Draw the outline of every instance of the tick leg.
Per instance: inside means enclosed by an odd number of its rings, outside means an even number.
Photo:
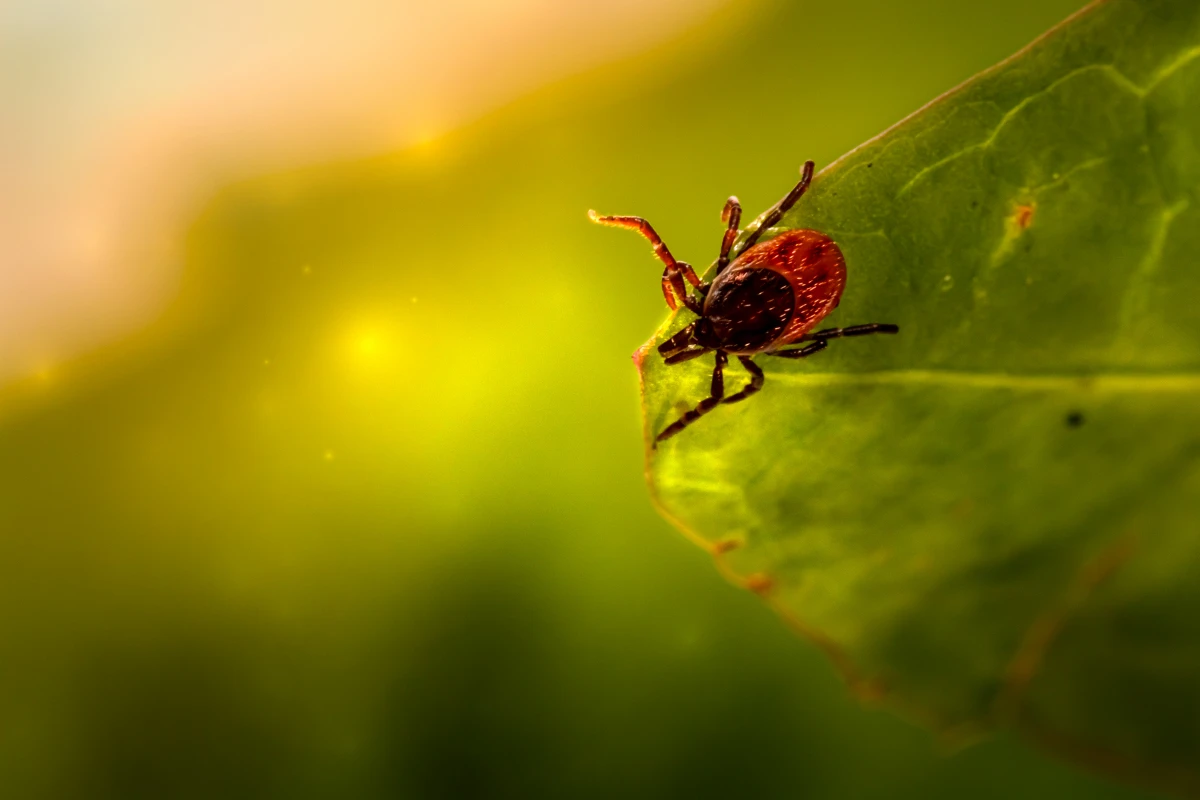
[[[781,200],[765,214],[760,223],[753,230],[741,248],[739,252],[745,252],[751,248],[765,231],[775,225],[795,204],[806,191],[812,179],[815,163],[810,160],[803,165],[801,172],[801,178],[797,185]]]
[[[724,393],[723,371],[727,361],[727,355],[721,350],[716,351],[715,366],[712,377],[710,396],[699,403],[696,408],[685,413],[681,418],[664,429],[656,438],[655,444],[675,435],[713,409],[720,403]]]
[[[668,276],[669,269],[664,271],[663,280],[663,289],[666,294],[668,283],[676,291],[686,307],[698,316],[703,316],[702,306],[694,297],[688,294],[680,276],[681,272],[702,294],[707,292],[707,286],[701,282],[690,264],[681,261],[676,263],[677,271]],[[668,304],[675,308],[668,299]]]
[[[826,341],[823,339],[814,342],[801,348],[790,350],[783,350],[767,353],[767,355],[792,359],[804,358],[814,354],[823,350],[828,346]]]
[[[876,323],[872,323],[840,328],[831,328],[803,335],[796,341],[821,341],[834,338],[851,337],[880,333],[887,334],[895,334],[899,332],[899,326],[894,324]]]
[[[730,250],[738,234],[742,210],[739,200],[736,196],[732,196],[727,200],[721,215],[722,222],[727,223],[727,228],[723,238],[717,265],[716,272],[717,276],[728,266]]]
[[[738,356],[741,365],[751,374],[751,380],[742,390],[735,394],[722,400],[724,404],[739,402],[751,396],[761,390],[764,382],[764,374],[759,366],[754,363],[750,357],[744,356]]]
[[[632,216],[600,216],[593,210],[589,210],[588,215],[591,220],[600,224],[630,229],[642,234],[652,245],[656,256],[665,266],[662,281],[662,289],[668,306],[674,311],[678,305],[676,296],[695,312],[694,303],[688,296],[684,279],[694,286],[700,286],[701,282],[691,266],[683,262],[676,261],[666,245],[646,219]]]

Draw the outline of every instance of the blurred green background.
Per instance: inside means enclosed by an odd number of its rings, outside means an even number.
[[[390,797],[1142,797],[1062,764],[1007,736],[950,755],[929,733],[851,699],[816,650],[793,635],[752,596],[724,583],[703,553],[654,514],[643,481],[636,376],[629,358],[665,314],[650,248],[635,236],[589,225],[586,209],[649,217],[679,258],[706,265],[718,247],[722,201],[735,192],[753,216],[787,190],[807,157],[823,165],[965,78],[1005,57],[1078,7],[1078,0],[763,2],[735,3],[653,52],[547,87],[469,126],[406,152],[267,176],[224,189],[189,231],[186,273],[171,308],[140,334],[7,388],[0,398],[0,784],[9,798]]]

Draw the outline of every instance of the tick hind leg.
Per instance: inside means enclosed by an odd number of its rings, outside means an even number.
[[[828,345],[825,340],[819,340],[800,348],[789,350],[781,350],[768,353],[766,355],[791,359],[797,359],[804,358],[826,349]]]
[[[888,334],[895,334],[899,332],[899,326],[894,324],[878,323],[872,323],[842,328],[832,328],[805,334],[793,343],[806,342],[811,343],[795,349],[775,351],[767,354],[774,356],[793,359],[803,358],[821,351],[827,347],[829,339],[860,336],[879,333]]]
[[[727,355],[722,351],[717,351],[715,367],[713,372],[710,392],[710,396],[701,401],[694,409],[687,412],[681,417],[658,434],[655,440],[655,445],[677,434],[706,414],[720,403],[724,395],[724,386],[723,371],[727,361]]]
[[[895,334],[899,332],[899,326],[894,324],[878,323],[872,323],[840,328],[831,328],[803,335],[798,341],[824,341],[829,339],[859,336],[879,333],[884,334]]]

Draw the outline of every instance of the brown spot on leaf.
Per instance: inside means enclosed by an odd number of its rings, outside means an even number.
[[[773,586],[773,580],[767,575],[763,573],[755,573],[746,577],[744,581],[746,588],[755,593],[761,595],[767,594]]]
[[[1035,212],[1035,206],[1031,204],[1021,204],[1016,206],[1013,216],[1014,221],[1019,229],[1024,230],[1029,228],[1033,221]]]

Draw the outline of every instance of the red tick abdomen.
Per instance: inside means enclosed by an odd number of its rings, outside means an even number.
[[[795,308],[788,325],[767,350],[795,341],[816,326],[838,305],[845,285],[846,271],[844,256],[835,242],[823,233],[808,229],[794,229],[756,245],[738,257],[730,266],[729,270],[763,268],[777,272],[788,280],[795,294]]]

